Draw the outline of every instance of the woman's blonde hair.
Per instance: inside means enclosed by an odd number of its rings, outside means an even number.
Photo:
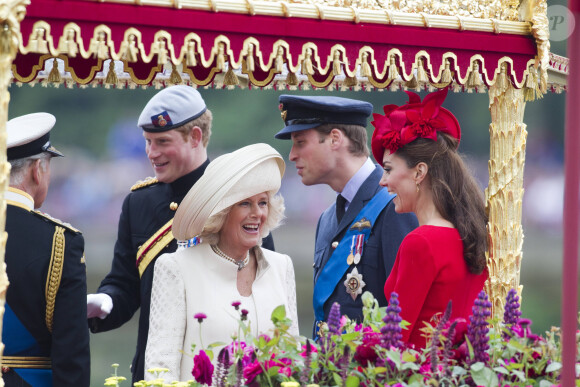
[[[280,226],[284,218],[285,207],[283,197],[279,194],[272,196],[272,192],[267,192],[268,196],[268,216],[265,223],[262,227],[262,238],[266,237],[270,232]],[[204,226],[201,236],[202,243],[208,243],[215,246],[219,241],[219,234],[232,208],[236,203],[209,217]]]

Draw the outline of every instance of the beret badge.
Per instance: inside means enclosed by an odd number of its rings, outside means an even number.
[[[152,124],[156,127],[164,127],[168,125],[173,125],[172,121],[167,111],[164,111],[151,117]]]

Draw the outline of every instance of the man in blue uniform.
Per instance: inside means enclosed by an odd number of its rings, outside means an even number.
[[[274,136],[280,139],[290,139],[294,142],[288,159],[294,162],[304,185],[327,184],[338,194],[337,202],[324,211],[319,219],[315,240],[313,305],[315,314],[315,330],[321,321],[326,321],[332,304],[337,301],[341,306],[341,312],[352,319],[362,320],[362,303],[361,296],[364,291],[370,291],[382,307],[388,304],[383,288],[394,263],[400,243],[406,234],[418,226],[414,214],[397,214],[391,201],[393,196],[378,185],[384,170],[370,160],[366,132],[367,117],[372,113],[372,105],[367,102],[335,97],[281,95],[279,99],[281,114],[286,126]]]
[[[162,254],[176,251],[177,244],[171,232],[171,226],[175,212],[187,192],[202,175],[208,164],[207,147],[211,133],[212,114],[197,90],[189,86],[179,85],[167,88],[159,92],[147,103],[138,120],[138,124],[143,130],[146,146],[146,153],[155,173],[155,178],[149,178],[134,185],[124,201],[118,227],[118,237],[115,247],[111,271],[101,283],[96,294],[90,294],[87,298],[89,325],[93,333],[115,329],[129,321],[137,309],[141,308],[136,352],[131,368],[133,383],[144,379],[144,359],[149,327],[150,302],[155,259]],[[273,242],[270,235],[264,242],[263,247],[273,249]]]
[[[7,292],[2,334],[2,340],[5,345],[2,361],[2,377],[6,386],[30,387],[63,386],[77,387],[90,386],[90,366],[89,333],[85,323],[86,273],[83,236],[78,230],[36,210],[45,200],[50,180],[50,158],[63,155],[50,145],[49,134],[56,121],[55,117],[47,113],[33,113],[10,120],[7,124],[7,156],[11,166],[9,190],[4,194],[7,203],[6,228],[8,235],[5,254],[7,276],[10,283]]]

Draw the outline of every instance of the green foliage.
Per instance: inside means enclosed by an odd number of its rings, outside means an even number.
[[[364,320],[360,325],[344,316],[341,320],[341,334],[333,334],[324,329],[316,344],[303,337],[293,337],[288,332],[291,322],[287,317],[283,307],[276,308],[271,315],[275,328],[271,336],[261,335],[253,338],[246,320],[240,318],[240,335],[223,349],[230,351],[232,358],[230,364],[221,364],[218,356],[217,369],[223,368],[224,374],[214,373],[212,385],[225,387],[246,385],[294,387],[299,386],[338,386],[347,387],[368,386],[484,386],[488,387],[511,386],[532,386],[545,387],[558,385],[558,374],[561,369],[559,333],[557,329],[552,330],[545,338],[531,333],[528,319],[509,327],[496,320],[490,320],[488,361],[474,362],[473,348],[466,338],[445,337],[448,325],[440,330],[445,340],[460,340],[453,347],[453,358],[445,357],[439,348],[435,353],[430,347],[420,351],[405,346],[387,348],[382,344],[380,330],[385,312],[374,299],[369,299],[368,292],[364,297]],[[138,386],[166,385],[161,378],[163,370],[149,370],[155,373],[156,380]],[[433,368],[430,357],[434,353],[438,355],[437,369]],[[177,385],[198,386],[195,382],[187,381]],[[501,335],[504,330],[511,333],[507,340]]]

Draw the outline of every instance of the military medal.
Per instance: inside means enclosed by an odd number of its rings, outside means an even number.
[[[351,242],[350,254],[349,255],[347,258],[347,263],[349,266],[353,263],[354,259],[354,251],[356,240],[356,236],[353,236]]]
[[[364,234],[359,234],[354,238],[356,238],[355,249],[355,253],[353,261],[354,261],[354,264],[358,264],[360,261],[362,254],[363,250],[364,238]]]
[[[346,288],[346,292],[350,294],[353,300],[356,300],[357,296],[362,293],[362,288],[367,285],[363,280],[362,274],[359,274],[356,266],[351,272],[347,274],[346,280],[343,282]]]

